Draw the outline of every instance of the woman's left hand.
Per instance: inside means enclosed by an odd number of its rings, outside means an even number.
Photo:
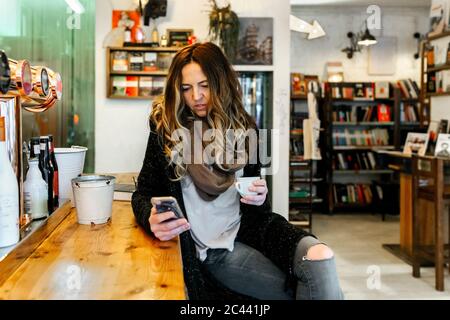
[[[248,190],[257,193],[257,195],[249,195],[245,196],[240,199],[241,202],[246,204],[259,206],[263,204],[265,201],[268,191],[265,179],[260,179],[253,182],[253,186],[249,187]]]

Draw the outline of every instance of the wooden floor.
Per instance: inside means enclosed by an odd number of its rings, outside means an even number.
[[[399,216],[386,215],[386,221],[381,221],[380,215],[362,214],[351,213],[353,214],[336,214],[331,216],[327,215],[315,214],[313,220],[313,233],[332,248],[336,256],[336,262],[342,288],[346,298],[350,300],[371,299],[439,299],[450,300],[450,276],[447,267],[445,271],[445,292],[435,291],[435,278],[433,266],[421,268],[422,278],[416,278],[412,277],[412,267],[402,258],[383,247],[384,244],[394,244],[399,243]]]

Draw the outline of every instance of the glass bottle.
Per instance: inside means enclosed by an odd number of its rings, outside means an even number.
[[[34,220],[40,219],[48,217],[48,188],[47,184],[42,177],[42,175],[39,169],[39,160],[36,158],[30,158],[29,162],[30,168],[26,176],[26,179],[24,183],[24,191],[25,213],[30,215],[31,219]]]
[[[5,119],[4,117],[0,117],[0,247],[6,247],[17,243],[20,239],[19,214],[19,194],[18,181],[10,162],[6,148],[6,142]]]
[[[52,135],[48,135],[49,139],[49,143],[50,161],[53,168],[53,201],[54,207],[55,209],[59,207],[59,172],[57,163],[54,150],[54,146],[53,137]]]
[[[51,165],[49,151],[49,140],[48,136],[40,136],[40,141],[39,168],[43,178],[48,186],[48,211],[49,215],[53,213],[54,208],[53,203],[53,169]]]
[[[30,141],[30,152],[29,159],[35,158],[37,159],[39,158],[40,150],[40,138],[38,137],[32,137]]]

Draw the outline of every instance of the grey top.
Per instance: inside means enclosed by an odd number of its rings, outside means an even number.
[[[200,197],[190,176],[186,175],[181,181],[182,193],[186,211],[191,227],[190,232],[195,242],[197,256],[202,262],[207,258],[207,249],[226,249],[231,252],[234,248],[234,241],[239,229],[241,220],[240,207],[240,197],[234,185],[230,186],[225,192],[212,201],[205,201]],[[243,176],[243,170],[236,171],[236,177]]]

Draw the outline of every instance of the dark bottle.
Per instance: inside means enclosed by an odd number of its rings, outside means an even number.
[[[0,93],[6,94],[9,90],[11,79],[11,74],[8,59],[4,51],[0,50]]]
[[[38,137],[32,137],[30,141],[30,154],[29,158],[31,159],[34,158],[39,158],[40,152],[40,138]]]
[[[53,200],[53,168],[51,165],[50,159],[49,144],[49,140],[48,136],[40,136],[40,145],[39,164],[39,168],[42,174],[43,179],[46,181],[48,188],[48,209],[49,215],[53,213],[54,209]]]
[[[48,134],[49,140],[50,161],[53,168],[54,173],[53,176],[53,201],[54,207],[55,209],[59,207],[59,172],[57,163],[54,151],[54,147],[53,136]]]

